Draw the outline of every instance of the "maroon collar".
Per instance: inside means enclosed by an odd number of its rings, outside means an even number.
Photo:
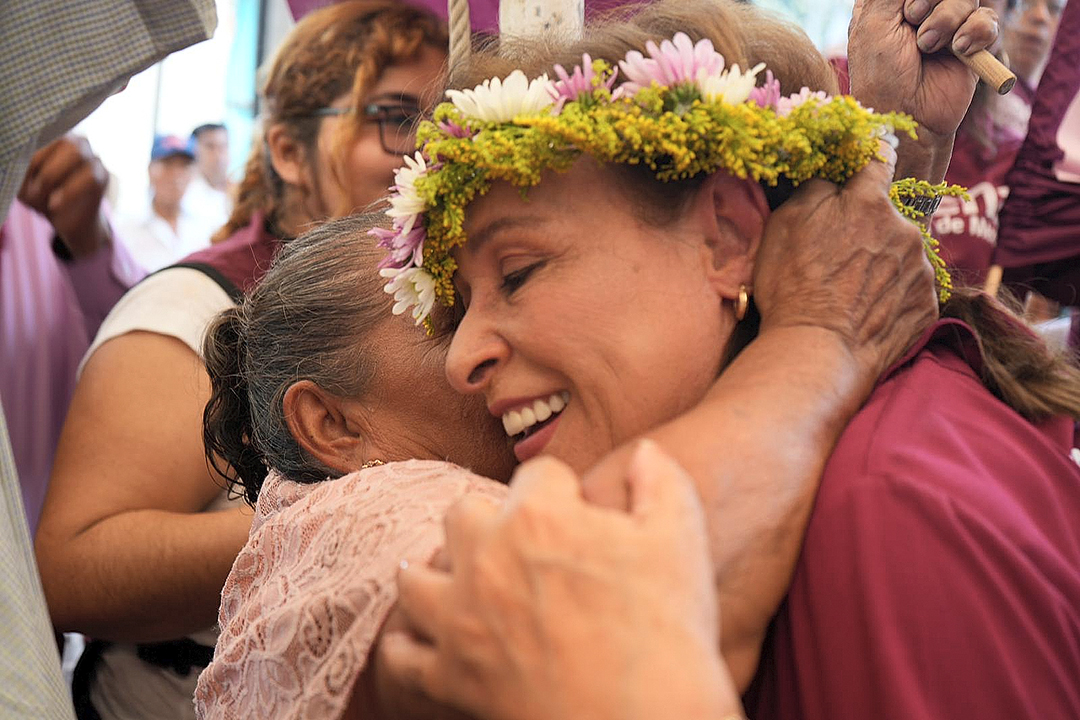
[[[952,318],[942,318],[927,328],[919,338],[898,361],[893,364],[879,379],[879,384],[885,382],[914,359],[919,353],[931,346],[943,345],[954,351],[971,369],[977,376],[981,376],[984,364],[981,347],[974,330],[965,322]]]

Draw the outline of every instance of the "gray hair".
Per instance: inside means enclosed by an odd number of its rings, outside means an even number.
[[[337,396],[355,398],[367,391],[376,369],[364,337],[388,316],[389,301],[373,268],[381,253],[367,232],[385,219],[385,215],[372,213],[331,220],[285,245],[264,278],[240,305],[222,312],[211,325],[204,341],[203,354],[213,391],[204,413],[203,434],[209,464],[236,490],[254,505],[269,467],[298,482],[317,482],[335,474],[304,451],[288,429],[283,408],[284,393],[295,383],[306,379]]]

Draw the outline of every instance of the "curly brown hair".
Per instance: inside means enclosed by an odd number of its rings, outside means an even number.
[[[278,49],[268,66],[260,92],[263,103],[263,130],[277,124],[285,128],[293,140],[312,157],[321,119],[313,114],[346,93],[351,93],[352,117],[361,118],[359,111],[369,90],[387,67],[416,59],[424,47],[446,48],[448,41],[445,25],[435,15],[393,0],[349,0],[314,11],[301,20]],[[236,191],[234,208],[227,222],[214,236],[214,242],[223,240],[250,223],[254,213],[261,212],[273,225],[281,213],[286,187],[271,165],[265,142],[261,136],[255,143]],[[343,123],[343,130],[334,141],[335,149],[348,147],[359,130],[359,122]],[[334,174],[339,178],[343,175],[338,169]]]

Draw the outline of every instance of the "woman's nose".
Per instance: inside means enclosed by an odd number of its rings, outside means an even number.
[[[1029,0],[1025,7],[1026,11],[1030,15],[1030,19],[1041,24],[1048,24],[1052,21],[1052,17],[1048,3],[1044,0]]]
[[[467,311],[455,332],[448,353],[446,363],[446,374],[451,387],[460,393],[469,394],[483,392],[492,377],[509,355],[509,349],[506,342],[476,314]]]

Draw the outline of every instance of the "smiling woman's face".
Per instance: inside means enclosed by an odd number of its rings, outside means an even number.
[[[446,367],[452,386],[461,393],[483,393],[490,413],[502,418],[520,461],[543,452],[558,456],[580,472],[617,445],[685,411],[700,400],[717,375],[734,320],[716,281],[707,213],[690,208],[662,229],[640,221],[626,193],[613,186],[612,177],[586,159],[565,174],[552,175],[522,199],[517,188],[501,184],[469,206],[465,230],[470,240],[455,253],[460,266],[455,279],[465,310],[451,344]]]

